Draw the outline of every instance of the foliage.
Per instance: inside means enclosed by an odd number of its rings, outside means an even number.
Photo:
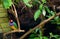
[[[60,35],[53,35],[51,32],[50,34],[50,39],[53,37],[56,39],[60,39]]]
[[[19,3],[21,1],[19,0],[13,0],[17,3]]]
[[[31,6],[33,5],[28,3],[32,1],[30,0],[23,0],[24,4],[28,6],[29,7],[33,7]]]
[[[55,12],[49,9],[49,7],[47,5],[45,5],[46,4],[46,0],[41,0],[42,2],[40,2],[39,0],[34,0],[33,2],[32,0],[22,0],[27,7],[32,7],[34,5],[38,3],[40,4],[38,10],[36,10],[35,14],[34,14],[34,20],[36,21],[40,17],[41,14],[43,14],[44,16],[48,17],[48,18],[51,17],[52,15],[55,15]],[[3,6],[5,9],[9,9],[11,5],[12,6],[13,3],[12,3],[12,0],[0,0],[0,4],[2,2]],[[54,20],[51,20],[52,23],[60,24],[60,18],[59,17],[55,17]],[[19,2],[20,0],[15,0],[16,2]],[[45,14],[48,13],[49,15]],[[56,19],[56,18],[58,18]],[[31,2],[31,3],[30,3]],[[58,20],[57,19],[58,19]]]
[[[48,18],[49,18],[54,15],[56,14],[56,12],[49,9],[49,8],[46,4],[45,6],[46,0],[42,0],[42,3],[40,3],[38,10],[37,9],[34,15],[34,20],[36,21],[40,16],[42,14]],[[57,17],[56,17],[52,20],[51,21],[52,24],[58,24],[59,26],[60,22],[60,19],[58,15]],[[48,15],[47,16],[47,14],[48,14]]]
[[[45,9],[43,9],[42,13],[45,17],[46,13]]]
[[[43,14],[43,16],[49,18],[57,13],[54,11],[49,9],[49,7],[46,5],[47,2],[46,0],[41,0],[41,1],[40,0],[22,0],[25,5],[26,6],[29,8],[33,7],[34,5],[39,4],[38,9],[35,11],[35,13],[34,13],[34,19],[36,21],[40,17],[41,14]],[[42,36],[42,31],[40,29],[36,29],[34,32],[32,32],[32,34],[29,36],[29,39],[41,39],[44,38],[44,39],[48,39],[48,37],[45,36]],[[9,9],[12,6],[13,3],[12,3],[12,0],[0,0],[0,5],[2,3],[3,6],[5,9]],[[57,24],[57,25],[60,25],[60,17],[58,16],[55,17],[53,20],[50,21],[52,24]],[[57,39],[60,39],[59,35],[54,35],[52,33],[50,33],[50,39],[53,37]],[[15,0],[15,2],[17,2],[18,3],[20,0]],[[16,27],[16,25],[15,26]],[[47,14],[48,14],[48,15]],[[15,23],[16,24],[16,23]],[[39,31],[39,32],[38,31]],[[38,32],[38,33],[37,33]]]
[[[41,0],[43,4],[46,3],[46,0]]]
[[[46,4],[46,0],[42,0],[42,4],[41,2],[37,2],[40,3],[38,10],[37,9],[34,15],[34,20],[36,21],[40,16],[42,13],[45,17],[49,18],[57,13],[55,12],[57,11],[50,10],[48,6],[46,5],[44,4]],[[48,37],[40,35],[43,33],[40,31],[39,36],[36,32],[35,30],[34,33],[32,33],[29,37],[29,39],[40,39],[45,38],[43,39],[48,39]],[[53,20],[49,21],[54,24],[55,23],[56,24],[60,24],[60,19],[58,15],[57,18],[56,16]],[[59,36],[60,35],[56,35],[50,34],[50,39],[53,37],[57,39],[59,39],[60,39],[60,38],[58,38]],[[32,2],[35,4],[36,4],[36,2]],[[47,16],[47,14],[48,14],[48,15]],[[38,30],[39,30],[39,29],[38,28]]]
[[[43,14],[44,16],[47,16],[46,11],[47,11],[49,15],[48,16],[50,16],[51,17],[53,15],[56,14],[48,8],[48,6],[44,4],[46,3],[46,0],[42,0],[42,3],[40,3],[39,8],[38,8],[41,12],[37,11],[37,13],[35,12],[35,14],[34,14],[34,19],[35,21],[40,17],[41,14]],[[42,13],[40,14],[40,13]],[[39,15],[40,14],[40,15]]]
[[[38,27],[34,32],[33,31],[29,37],[29,39],[43,39],[41,38],[45,39],[48,39],[48,37],[44,36],[42,36],[42,33],[40,29]],[[39,32],[38,33],[38,31],[39,31]]]
[[[60,39],[60,35],[52,35],[54,34],[50,33],[49,32],[50,36],[49,38],[46,36],[42,36],[42,34],[41,30],[37,29],[37,31],[40,31],[39,34],[36,32],[36,30],[30,34],[29,39],[43,39],[41,38],[45,39],[50,39],[55,38],[56,39]]]
[[[8,8],[13,4],[12,1],[13,0],[2,0],[3,7],[6,9],[10,9]]]
[[[57,16],[53,19],[55,20],[51,20],[52,24],[56,24],[59,25],[60,24],[60,20],[59,16]]]
[[[34,15],[34,20],[36,21],[39,16],[41,15],[41,11],[39,10],[37,10]]]

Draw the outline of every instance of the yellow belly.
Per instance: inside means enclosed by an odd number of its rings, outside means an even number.
[[[13,26],[9,26],[11,27],[11,29],[15,30],[17,29]]]

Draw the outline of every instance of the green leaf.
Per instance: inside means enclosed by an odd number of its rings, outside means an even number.
[[[52,37],[58,38],[59,37],[60,39],[60,36],[59,35],[55,35]]]
[[[34,31],[37,32],[41,29],[38,28]]]
[[[34,15],[34,20],[36,21],[39,17],[41,15],[41,11],[39,10],[37,10]]]
[[[30,39],[34,39],[32,38],[27,38]]]
[[[40,0],[44,3],[42,4],[46,3],[46,0]]]
[[[35,37],[34,39],[39,39],[39,37]]]
[[[56,20],[60,19],[59,18],[59,16],[57,16],[53,19]]]
[[[50,13],[52,16],[55,15],[55,12],[51,11],[51,13]]]
[[[24,4],[29,7],[33,7],[31,6],[33,5],[28,3],[32,1],[30,0],[23,0]]]
[[[45,6],[45,10],[50,14],[51,12],[49,8],[47,7],[49,6]]]
[[[40,36],[39,34],[40,39],[42,39],[43,38],[42,33],[42,31],[40,31]]]
[[[19,0],[15,0],[17,3],[21,1]]]
[[[44,39],[48,39],[48,37],[44,36]]]
[[[46,13],[45,9],[43,9],[42,13],[45,17]]]
[[[2,0],[3,4],[3,6],[5,9],[9,9],[9,8],[12,4],[12,0]]]
[[[40,0],[32,0],[32,5],[40,4],[41,3]]]
[[[40,4],[39,8],[42,12],[43,8],[43,4]]]
[[[53,34],[51,33],[49,33],[51,38],[52,36],[53,38]]]
[[[36,36],[34,33],[29,36],[31,38],[32,38]]]

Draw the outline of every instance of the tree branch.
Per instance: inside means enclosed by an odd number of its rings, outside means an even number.
[[[23,30],[14,30],[6,33],[4,33],[4,36],[8,34],[14,33],[17,32],[26,32]]]
[[[19,38],[22,39],[23,39],[29,34],[37,28],[40,28],[45,27],[41,25],[48,23],[47,22],[49,21],[55,17],[56,16],[54,15],[49,18],[43,21],[38,25],[24,34],[24,35]],[[59,16],[60,14],[60,12],[55,15],[57,16]]]
[[[14,12],[17,22],[19,30],[20,30],[20,24],[17,13],[16,9],[14,4],[13,3]]]

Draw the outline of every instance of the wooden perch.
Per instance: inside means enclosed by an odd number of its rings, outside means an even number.
[[[49,21],[55,17],[56,16],[54,15],[49,18],[43,21],[38,25],[24,34],[24,35],[19,38],[22,39],[23,39],[29,34],[37,28],[41,28],[45,27],[41,25],[48,23],[47,22]],[[57,16],[59,16],[60,14],[60,12],[55,15]]]
[[[8,34],[14,33],[17,32],[26,32],[23,30],[14,30],[6,33],[4,33],[4,36]]]

